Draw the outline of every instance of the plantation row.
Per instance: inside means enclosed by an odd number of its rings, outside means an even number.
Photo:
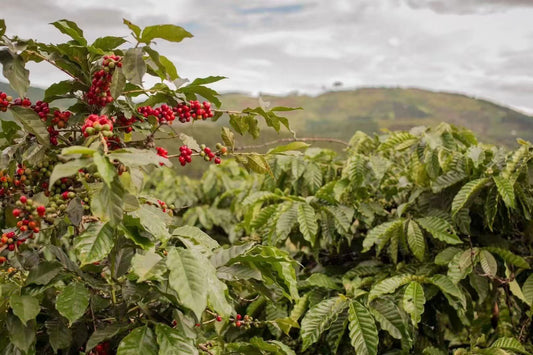
[[[373,137],[357,132],[351,140],[347,158],[341,162],[332,151],[309,148],[304,153],[286,152],[270,159],[271,174],[250,175],[232,162],[208,170],[200,181],[194,181],[166,170],[155,171],[146,189],[175,205],[183,223],[200,227],[221,244],[233,244],[226,252],[248,254],[243,249],[256,243],[285,250],[296,262],[296,278],[282,270],[270,280],[261,274],[263,282],[277,284],[277,294],[264,293],[263,283],[238,306],[239,311],[274,324],[261,331],[255,329],[239,334],[239,341],[258,335],[279,340],[301,353],[351,353],[365,354],[410,352],[429,354],[445,354],[452,348],[459,354],[530,353],[530,307],[533,301],[533,279],[530,266],[531,214],[533,203],[531,192],[531,144],[521,141],[520,148],[512,152],[479,143],[471,132],[443,124],[433,129],[420,128]],[[303,143],[291,143],[286,149],[303,148]],[[222,266],[217,275],[226,275],[227,266]],[[257,279],[246,275],[250,283]],[[283,282],[275,280],[282,275]]]
[[[0,59],[4,75],[19,98],[0,92],[0,203],[2,210],[0,218],[0,352],[6,354],[209,354],[351,354],[405,353],[446,354],[451,349],[457,354],[531,353],[531,305],[533,301],[530,242],[533,201],[529,168],[532,155],[528,141],[512,152],[478,143],[472,133],[444,124],[432,129],[420,128],[373,137],[356,132],[342,160],[333,151],[316,149],[297,141],[271,149],[267,155],[236,152],[236,136],[258,136],[263,125],[278,132],[290,122],[279,114],[294,108],[261,106],[240,111],[221,110],[217,92],[205,86],[223,78],[214,76],[188,82],[179,76],[173,63],[153,49],[154,39],[178,42],[193,35],[175,25],[149,26],[143,29],[124,19],[132,38],[106,36],[89,43],[76,23],[64,19],[51,24],[70,39],[63,44],[48,44],[6,35],[5,21],[0,20]],[[49,64],[70,78],[49,86],[42,101],[33,102],[24,96],[30,85],[27,62]],[[205,119],[229,121],[221,130],[221,142],[199,142],[179,130]],[[180,174],[192,160],[204,160],[208,169],[201,180],[192,180]],[[149,88],[142,86],[146,74],[161,81]],[[170,138],[175,145],[160,146]]]

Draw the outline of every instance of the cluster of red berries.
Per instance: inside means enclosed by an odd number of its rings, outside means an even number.
[[[166,212],[167,208],[167,204],[165,202],[158,199],[157,201],[159,205],[160,209],[161,207],[162,212]]]
[[[12,105],[18,106],[29,107],[31,106],[31,101],[27,98],[17,98],[13,101]]]
[[[150,106],[144,106],[138,107],[137,112],[144,116],[145,118],[149,116],[154,116],[158,119],[160,123],[172,123],[177,117],[181,123],[191,122],[191,118],[197,120],[206,119],[214,115],[211,109],[211,104],[208,102],[191,101],[188,103],[181,103],[174,107],[171,107],[165,104],[161,105],[160,107],[154,108]]]
[[[214,159],[214,163],[218,165],[219,164],[221,163],[221,158],[211,151],[211,149],[202,144],[201,146],[201,150],[200,155],[201,156],[203,157],[205,161],[210,161]]]
[[[161,147],[156,147],[157,154],[162,157],[168,159],[168,151],[165,149]],[[159,165],[162,166],[165,164],[162,162],[160,162]]]
[[[181,123],[190,122],[191,118],[197,120],[206,119],[214,115],[211,109],[211,103],[207,102],[200,103],[200,102],[196,100],[192,100],[188,103],[181,103],[172,109],[176,113]]]
[[[113,55],[112,56],[103,56],[103,68],[94,73],[93,76],[92,84],[86,96],[88,104],[93,105],[97,105],[103,107],[114,100],[111,94],[110,88],[113,72],[116,67],[122,67],[121,57]]]
[[[139,121],[139,119],[134,116],[130,117],[129,119],[127,118],[123,115],[119,115],[116,120],[116,123],[120,128],[122,130],[126,133],[129,133],[133,131],[133,127],[132,127],[135,122]]]
[[[5,92],[0,92],[0,112],[5,112],[9,106],[11,101],[12,101],[12,97],[7,95]]]
[[[100,116],[95,114],[91,114],[86,118],[82,127],[82,132],[85,138],[86,137],[96,134],[100,131],[106,137],[110,137],[114,134],[112,132],[113,130],[113,124],[112,120],[107,117],[109,116],[104,115]]]
[[[179,148],[180,152],[179,161],[182,166],[184,166],[188,163],[191,163],[192,159],[192,150],[186,145],[184,145]]]
[[[112,353],[110,343],[106,341],[107,342],[100,343],[93,348],[89,353],[89,355],[107,355]]]
[[[3,234],[0,240],[0,246],[7,245],[7,249],[11,251],[15,250],[16,246],[19,246],[27,240],[28,238],[33,239],[35,234],[40,232],[40,219],[45,216],[46,212],[45,206],[39,205],[30,199],[23,195],[22,194],[16,204],[18,206],[12,212],[13,216],[19,220],[16,225],[18,232],[12,231]]]
[[[164,104],[159,107],[153,108],[150,106],[142,106],[137,109],[138,113],[142,114],[146,118],[152,116],[156,117],[160,123],[171,123],[175,120],[175,116],[173,110],[170,106]]]
[[[48,115],[50,111],[49,104],[40,100],[39,99],[32,107],[33,110],[38,114],[41,119],[41,120],[46,121],[47,119],[47,115]]]

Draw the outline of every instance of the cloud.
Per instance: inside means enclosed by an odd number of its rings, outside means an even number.
[[[134,1],[128,0],[77,2],[66,0],[20,0],[3,4],[2,17],[6,18],[9,34],[19,34],[23,37],[34,37],[45,42],[54,42],[68,38],[47,24],[60,18],[68,18],[78,22],[89,39],[108,34],[128,37],[130,31],[121,23],[124,17],[142,26],[169,23],[183,26],[196,37],[177,44],[159,40],[155,48],[176,62],[179,75],[190,79],[212,75],[223,75],[229,78],[212,86],[217,90],[283,93],[294,91],[317,93],[335,81],[342,81],[346,87],[375,86],[411,86],[468,93],[516,106],[533,108],[529,78],[533,77],[533,48],[531,22],[533,15],[533,1],[529,0],[357,0],[305,0],[250,0],[237,2],[233,0],[154,0]],[[62,79],[62,75],[43,65],[32,65],[32,81],[43,85]]]
[[[403,0],[407,5],[415,9],[429,9],[437,13],[450,14],[470,14],[475,13],[488,14],[496,12],[500,12],[508,10],[514,7],[533,7],[533,2],[529,0],[450,0]]]

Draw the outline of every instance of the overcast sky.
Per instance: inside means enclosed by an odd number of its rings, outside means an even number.
[[[458,92],[487,99],[533,113],[533,0],[317,0],[301,1],[279,0],[99,0],[83,1],[61,0],[19,0],[2,2],[0,17],[5,18],[9,34],[36,38],[44,43],[67,39],[48,23],[64,18],[76,21],[90,40],[105,35],[127,36],[130,32],[122,23],[122,17],[142,26],[167,23],[179,25],[190,31],[195,37],[174,45],[161,40],[157,48],[174,61],[181,77],[192,78],[220,74],[229,78],[212,87],[221,91],[261,92],[283,94],[292,91],[315,94],[329,88],[337,81],[343,82],[345,88],[375,86],[415,87]],[[42,64],[30,66],[32,84],[43,86],[63,78],[62,74]]]

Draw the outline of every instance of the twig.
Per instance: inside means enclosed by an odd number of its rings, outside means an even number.
[[[47,58],[39,53],[34,51],[28,50],[27,52],[36,56],[42,59],[55,67],[74,79],[76,81],[85,85],[85,83],[74,75],[66,70],[67,69],[62,68],[59,66],[53,61]]]
[[[235,146],[234,150],[240,150],[253,149],[262,148],[271,145],[287,142],[293,142],[297,141],[308,142],[324,142],[335,143],[347,146],[349,146],[348,142],[338,139],[333,138],[313,137],[308,137],[304,138],[284,138],[272,141],[257,145],[252,145],[236,147]]]
[[[201,350],[206,353],[210,355],[214,355],[207,347],[205,344],[200,344],[199,343],[198,348]]]

